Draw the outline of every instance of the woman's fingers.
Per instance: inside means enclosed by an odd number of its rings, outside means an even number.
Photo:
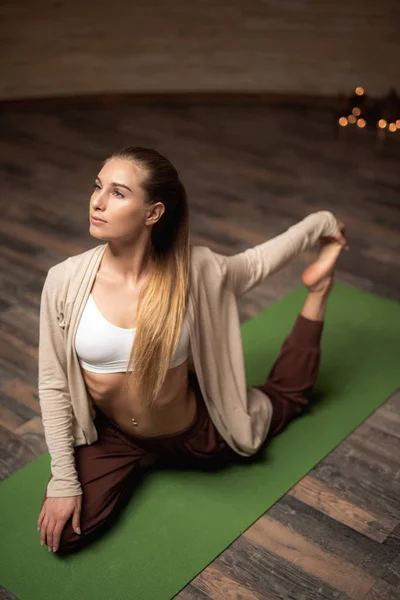
[[[41,545],[45,545],[47,542],[47,527],[49,522],[49,518],[46,516],[44,516],[41,526],[40,535],[40,541]]]
[[[53,552],[55,552],[58,550],[60,541],[61,535],[66,523],[66,521],[58,521],[55,526],[55,527],[53,531],[51,545],[50,547],[52,548]]]
[[[346,238],[343,230],[341,235],[340,238],[340,242],[345,249],[348,250],[349,250],[349,247],[348,242]]]
[[[45,514],[44,505],[43,506],[40,513],[38,518],[37,529],[40,530],[42,525],[43,519]]]
[[[47,541],[48,551],[52,551],[53,548],[54,530],[56,526],[57,522],[53,520],[51,520],[48,525],[47,530]]]
[[[346,246],[347,244],[347,242],[342,232],[338,231],[336,238],[339,243],[343,246]]]
[[[58,550],[61,536],[63,530],[65,526],[66,520],[60,520],[56,521],[53,519],[47,519],[42,527],[41,538],[41,545],[47,544],[49,550],[54,552]]]
[[[72,518],[72,526],[73,530],[79,534],[81,533],[80,526],[81,505],[82,496],[77,497],[77,504],[75,509],[74,510]]]
[[[335,240],[337,241],[344,247],[348,250],[349,248],[348,243],[345,236],[345,226],[343,222],[339,221],[337,221],[337,231],[334,237]]]
[[[74,511],[74,521],[77,528],[79,525],[81,506],[81,495],[79,498],[66,496],[58,498],[46,498],[39,516],[38,523],[38,527],[40,524],[40,540],[42,545],[47,543],[49,550],[56,551],[59,547],[61,535],[66,523]]]

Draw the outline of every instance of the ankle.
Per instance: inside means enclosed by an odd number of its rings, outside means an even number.
[[[329,294],[330,293],[318,291],[309,292],[300,314],[307,319],[315,321],[323,321],[325,316],[326,307]]]
[[[330,287],[329,289],[313,290],[308,289],[308,297],[315,298],[317,301],[324,302],[328,299],[330,292]]]

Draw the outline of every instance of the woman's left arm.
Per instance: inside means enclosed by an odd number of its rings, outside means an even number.
[[[268,276],[278,271],[303,251],[315,244],[320,237],[332,237],[344,239],[339,230],[338,222],[332,213],[328,211],[318,211],[307,216],[301,221],[290,227],[283,233],[267,241],[232,256],[226,256],[213,252],[215,258],[219,264],[227,285],[231,287],[236,295],[240,296],[259,284]]]

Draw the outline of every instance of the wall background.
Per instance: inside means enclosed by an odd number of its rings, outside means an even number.
[[[0,99],[11,99],[109,92],[213,92],[217,91],[272,92],[325,95],[351,91],[356,85],[362,85],[371,95],[382,95],[392,86],[400,86],[400,3],[396,0],[266,0],[153,0],[149,2],[130,0],[116,0],[112,2],[72,0],[17,0],[0,5]]]

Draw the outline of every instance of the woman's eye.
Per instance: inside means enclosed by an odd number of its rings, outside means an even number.
[[[94,190],[101,189],[99,185],[95,183],[96,184],[92,184],[94,185],[92,186]],[[124,197],[118,190],[114,190],[115,193],[118,194],[118,197],[122,198]]]

